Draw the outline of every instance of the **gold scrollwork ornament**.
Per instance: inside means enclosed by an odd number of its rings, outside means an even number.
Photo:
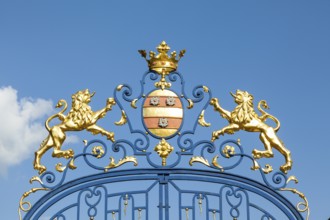
[[[51,189],[45,188],[32,188],[32,189],[24,193],[20,199],[19,204],[18,212],[19,218],[20,220],[22,219],[21,212],[21,211],[26,212],[28,212],[32,207],[31,203],[27,201],[25,201],[23,200],[29,196],[29,195],[38,191],[48,191]],[[30,181],[31,183],[31,180]]]

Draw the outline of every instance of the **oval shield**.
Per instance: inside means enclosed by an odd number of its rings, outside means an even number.
[[[182,102],[181,101],[177,94],[172,91],[164,89],[166,90],[155,90],[147,96],[143,105],[143,116],[144,124],[149,133],[156,137],[164,138],[169,137],[177,133],[182,124],[183,114]]]

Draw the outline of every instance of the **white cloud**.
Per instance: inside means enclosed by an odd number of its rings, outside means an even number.
[[[34,151],[38,149],[41,142],[47,135],[47,131],[44,127],[44,123],[43,123],[48,115],[54,113],[52,101],[41,99],[23,98],[18,101],[17,91],[11,87],[0,88],[0,174],[4,174],[9,166],[17,164],[32,156]],[[75,142],[79,139],[75,136],[71,137],[69,136],[67,142]]]

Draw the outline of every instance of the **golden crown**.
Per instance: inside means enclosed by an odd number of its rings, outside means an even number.
[[[147,57],[147,53],[145,50],[141,50],[137,51],[141,54],[141,56],[145,58],[148,64],[150,70],[156,71],[156,72],[161,74],[163,73],[167,74],[177,69],[178,63],[182,56],[183,57],[186,51],[187,50],[181,50],[177,60],[177,55],[176,51],[171,52],[170,56],[167,54],[170,49],[170,47],[165,43],[167,42],[163,41],[158,45],[157,50],[159,53],[157,56],[156,53],[152,51],[149,52],[149,56],[150,58],[148,61]]]

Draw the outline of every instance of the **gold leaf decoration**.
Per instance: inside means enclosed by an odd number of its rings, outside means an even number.
[[[252,165],[251,170],[256,170],[260,169],[260,166],[256,160],[253,160],[253,167]]]
[[[101,158],[104,154],[105,151],[104,150],[102,146],[95,146],[94,148],[93,146],[92,153],[95,157],[96,155],[96,158]]]
[[[224,155],[225,153],[226,158],[229,158],[235,154],[235,148],[233,146],[227,145],[226,145],[223,150]]]
[[[118,90],[116,91],[121,91],[121,90],[123,87],[123,85],[118,85],[116,89]]]
[[[194,103],[191,99],[187,99],[188,103],[188,104],[187,108],[190,109],[192,109],[194,105]]]
[[[62,163],[57,163],[55,167],[56,171],[61,172],[63,172],[66,168],[66,166],[63,166]]]
[[[224,172],[224,168],[218,163],[218,157],[220,156],[217,155],[213,158],[212,163],[215,167],[219,168],[221,172]]]
[[[131,107],[135,109],[137,108],[136,103],[138,100],[139,99],[134,99],[131,103]]]
[[[264,169],[263,167],[262,170],[265,174],[268,174],[272,172],[273,171],[273,167],[269,164],[266,164]]]
[[[295,176],[291,176],[287,179],[286,183],[288,184],[290,181],[294,181],[295,184],[298,184],[298,180]]]
[[[110,162],[108,166],[104,167],[104,171],[106,172],[110,169],[113,169],[122,165],[128,162],[131,162],[135,165],[133,166],[137,166],[138,164],[137,159],[135,157],[131,156],[127,156],[127,157],[120,159],[116,165],[115,160],[113,157],[110,157]]]
[[[189,162],[189,165],[192,166],[194,162],[195,163],[196,162],[201,163],[209,167],[210,167],[210,165],[208,161],[208,160],[203,157],[199,156],[194,156],[196,157],[192,157]]]
[[[31,183],[29,184],[31,184],[36,181],[37,182],[41,183],[39,184],[43,184],[43,183],[40,178],[39,176],[35,176],[31,178],[29,182]]]
[[[208,93],[209,92],[209,88],[207,86],[203,86],[203,88],[204,92]]]
[[[119,126],[123,125],[127,123],[127,116],[124,110],[121,111],[121,115],[122,115],[120,120],[117,122],[114,123],[118,126]]]
[[[77,168],[74,164],[74,159],[71,159],[68,167],[69,167],[69,169],[73,170]]]
[[[212,124],[211,123],[207,123],[205,120],[204,115],[205,110],[203,110],[200,115],[198,121],[199,124],[204,127],[208,127]]]

